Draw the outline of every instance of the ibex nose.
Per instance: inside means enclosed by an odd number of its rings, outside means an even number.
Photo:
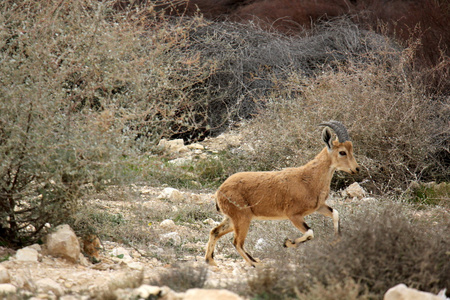
[[[360,172],[360,168],[358,166],[356,169],[357,174],[358,173]]]

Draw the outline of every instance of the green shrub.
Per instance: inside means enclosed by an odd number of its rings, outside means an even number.
[[[410,193],[409,197],[411,202],[416,203],[422,206],[431,205],[440,205],[446,207],[450,207],[450,183],[444,183],[436,184],[435,182],[431,182],[426,184],[421,184],[413,181],[409,188]]]

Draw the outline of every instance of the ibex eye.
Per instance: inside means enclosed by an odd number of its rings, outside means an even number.
[[[346,152],[345,151],[341,151],[340,150],[339,155],[344,156],[346,155]]]

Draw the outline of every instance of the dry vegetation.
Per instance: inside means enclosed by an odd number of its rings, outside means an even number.
[[[134,192],[112,193],[108,186],[143,182],[157,186],[164,184],[180,188],[213,190],[230,174],[245,170],[269,170],[301,165],[318,153],[321,147],[317,124],[324,120],[337,119],[348,127],[355,146],[355,153],[363,171],[359,177],[337,176],[332,188],[336,190],[355,180],[385,200],[357,205],[336,205],[344,218],[344,239],[333,247],[327,243],[332,233],[320,217],[307,221],[324,235],[301,249],[286,252],[279,237],[297,234],[291,225],[283,222],[257,223],[248,236],[249,250],[259,257],[276,260],[278,264],[255,272],[245,284],[226,287],[249,297],[268,300],[271,296],[305,299],[335,299],[337,294],[350,299],[378,299],[386,289],[400,282],[433,292],[450,285],[448,256],[449,186],[444,184],[438,189],[421,183],[426,181],[448,182],[450,175],[450,105],[446,75],[432,88],[416,73],[435,74],[436,69],[447,73],[448,56],[444,50],[435,65],[416,68],[421,51],[414,34],[406,45],[379,33],[391,31],[389,26],[372,31],[346,17],[325,21],[298,35],[286,36],[278,32],[265,31],[258,27],[224,21],[211,22],[198,15],[191,17],[165,16],[151,4],[133,9],[117,7],[117,1],[6,1],[0,3],[0,205],[0,245],[17,247],[39,241],[46,232],[48,223],[54,226],[67,221],[79,232],[94,232],[104,238],[144,247],[152,254],[154,244],[165,251],[152,255],[172,264],[188,253],[203,256],[202,250],[190,249],[157,239],[146,231],[149,221],[158,222],[168,218],[197,232],[196,237],[189,237],[189,243],[206,243],[210,226],[202,223],[206,219],[220,220],[213,206],[173,203],[148,209]],[[189,143],[216,135],[245,120],[242,131],[247,148],[227,149],[205,160],[197,159],[190,165],[177,166],[167,163],[172,157],[156,147],[159,139],[180,137]],[[160,280],[179,289],[204,286],[205,270],[180,267]],[[111,212],[96,204],[86,206],[84,202],[98,196],[126,199],[129,204],[122,212]],[[229,243],[218,246],[225,256],[239,258]],[[175,285],[186,278],[193,280],[185,286]],[[262,247],[255,247],[262,236],[265,241]],[[407,189],[412,182],[418,182],[415,189]],[[419,199],[421,206],[409,204]]]

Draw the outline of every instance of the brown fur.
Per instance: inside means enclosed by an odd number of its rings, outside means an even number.
[[[101,249],[101,244],[100,239],[95,235],[91,234],[86,236],[82,239],[83,251],[83,253],[93,262],[99,262],[100,260],[100,256],[99,252]]]
[[[336,235],[339,231],[337,212],[333,215],[334,210],[325,204],[329,193],[332,176],[337,169],[353,174],[359,172],[359,167],[353,156],[353,147],[352,142],[348,141],[341,143],[336,140],[332,143],[328,140],[326,145],[332,145],[330,149],[326,147],[311,161],[305,165],[298,168],[289,168],[281,171],[265,172],[243,172],[232,175],[220,186],[216,194],[217,204],[221,211],[225,216],[223,222],[212,230],[206,252],[206,261],[211,265],[216,265],[213,259],[214,246],[218,239],[227,233],[234,231],[235,235],[233,243],[237,250],[246,261],[254,267],[257,263],[244,249],[243,245],[252,219],[266,219],[270,220],[283,219],[288,219],[305,235],[293,241],[286,240],[285,246],[290,247],[296,246],[300,243],[313,238],[313,233],[304,221],[303,217],[316,211],[328,217],[334,217]],[[346,152],[345,156],[339,155],[342,151]],[[332,136],[328,130],[328,139]]]

